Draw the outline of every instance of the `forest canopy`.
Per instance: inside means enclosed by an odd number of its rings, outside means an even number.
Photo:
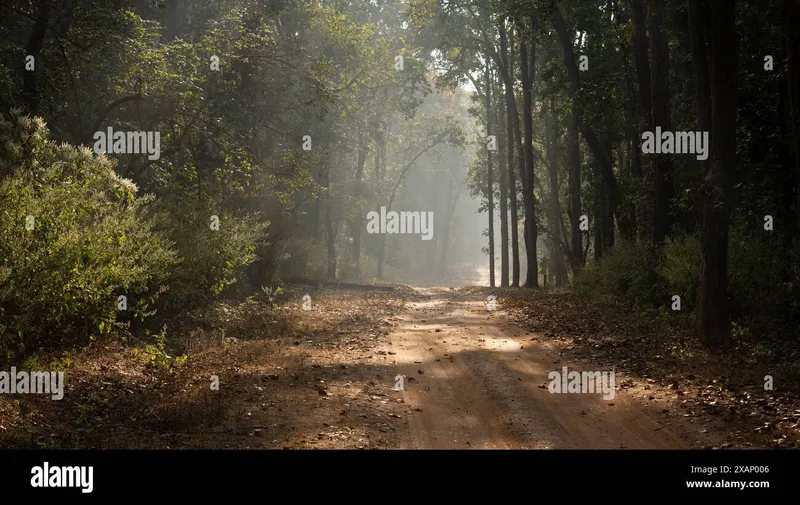
[[[800,7],[796,0],[624,0],[439,0],[288,1],[12,0],[0,7],[0,358],[7,360],[128,330],[137,324],[202,307],[218,299],[261,291],[272,295],[290,278],[363,282],[446,283],[458,263],[487,262],[490,286],[532,288],[565,287],[636,310],[680,310],[680,316],[709,347],[796,339],[800,309]]]

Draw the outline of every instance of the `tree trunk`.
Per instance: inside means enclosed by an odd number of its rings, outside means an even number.
[[[442,245],[439,270],[440,274],[444,276],[447,272],[447,260],[450,241],[450,237],[452,230],[452,220],[460,194],[461,188],[460,184],[454,183],[451,179],[451,183],[448,192],[448,200],[447,213],[445,221],[446,225]],[[455,193],[453,196],[452,189],[455,185]]]
[[[491,151],[487,149],[487,187],[488,215],[489,223],[488,227],[489,251],[490,287],[495,287],[494,238],[494,211],[492,169],[492,156]],[[487,57],[486,60],[486,69],[485,73],[486,85],[485,99],[486,115],[486,129],[487,137],[491,135],[492,129],[491,118],[492,114],[491,103],[491,94],[492,82],[490,68]]]
[[[579,99],[581,87],[580,77],[577,65],[575,61],[572,38],[567,28],[562,15],[557,5],[551,0],[552,13],[551,18],[561,43],[564,55],[564,61],[569,75],[572,93],[574,98],[573,103],[575,108],[578,126],[587,144],[597,160],[608,192],[609,204],[613,214],[617,217],[623,236],[628,236],[630,227],[623,214],[616,214],[621,200],[620,190],[613,169],[613,163],[609,154],[605,149],[596,132],[584,119],[584,112]]]
[[[356,173],[354,184],[354,191],[355,203],[357,207],[352,226],[353,239],[352,260],[358,270],[360,263],[363,223],[361,204],[361,188],[363,173],[367,155],[367,147],[363,133],[359,128],[358,139]]]
[[[321,236],[320,229],[320,221],[322,217],[321,206],[321,198],[318,193],[314,198],[314,202],[311,214],[312,224],[312,231],[313,243],[315,246],[319,244]],[[322,171],[319,169],[313,171],[312,175],[314,178],[317,184],[321,185],[322,181]]]
[[[711,125],[711,104],[708,54],[706,44],[709,16],[707,0],[689,0],[688,8],[690,33],[694,74],[696,85],[696,98],[700,128],[703,131],[710,131]],[[705,165],[707,161],[700,161]]]
[[[535,38],[531,34],[530,41],[520,40],[520,58],[523,93],[523,117],[524,139],[523,145],[524,163],[523,194],[525,209],[526,252],[527,268],[525,287],[538,287],[537,240],[537,234],[535,214],[534,187],[533,130],[532,107],[532,86],[535,70]],[[525,43],[530,43],[530,60],[528,56],[528,48]]]
[[[782,207],[787,209],[787,215],[790,211],[794,199],[795,214],[786,222],[791,224],[784,233],[784,248],[787,252],[787,260],[784,267],[784,278],[791,282],[793,276],[792,267],[800,259],[796,255],[793,248],[793,241],[799,231],[800,219],[800,34],[797,29],[800,24],[800,0],[784,0],[784,27],[786,42],[788,69],[786,83],[789,106],[787,115],[791,124],[791,130],[787,134],[793,134],[794,157],[794,175],[787,164],[785,183],[787,188],[785,202]],[[800,283],[792,282],[792,294],[796,300],[800,298]],[[782,112],[786,114],[786,108],[781,107]]]
[[[784,6],[785,32],[787,48],[788,70],[788,78],[791,115],[793,127],[796,166],[795,179],[795,190],[797,218],[800,222],[800,32],[800,0],[784,0]]]
[[[615,242],[614,209],[611,205],[610,199],[604,197],[603,202],[603,227],[604,249],[609,250],[613,249]],[[605,151],[609,153],[614,152],[610,142],[605,142]],[[624,217],[624,206],[620,205],[616,210]]]
[[[652,128],[652,95],[651,72],[648,54],[648,42],[646,22],[647,16],[647,0],[632,0],[633,12],[633,28],[632,33],[634,58],[638,88],[639,121],[631,125],[630,151],[632,155],[632,177],[639,180],[644,174],[642,155],[640,147],[641,132]],[[631,216],[632,238],[637,237],[640,233],[644,233],[644,227],[639,228],[637,221],[636,205],[632,202],[629,206]]]
[[[688,21],[689,35],[692,53],[692,67],[694,78],[693,94],[695,98],[699,129],[704,132],[709,132],[709,139],[711,135],[711,96],[709,70],[710,66],[709,61],[710,13],[709,5],[707,0],[689,0],[688,7]],[[692,163],[696,163],[701,174],[707,174],[710,160],[693,160]],[[692,228],[686,231],[697,228],[696,222],[692,219]]]
[[[669,61],[668,44],[664,26],[665,10],[664,0],[651,0],[649,21],[650,43],[652,62],[652,125],[654,129],[660,126],[663,131],[671,131],[670,118],[669,71]],[[672,234],[673,221],[674,217],[671,210],[671,205],[674,193],[673,182],[673,169],[671,156],[662,154],[655,157],[654,168],[653,233],[652,239],[654,246],[662,247],[666,238]]]
[[[698,293],[697,330],[706,345],[712,347],[729,345],[731,341],[729,324],[730,320],[727,292],[727,275],[728,237],[732,195],[731,176],[736,164],[736,148],[738,37],[736,31],[735,3],[728,0],[712,0],[711,22],[712,30],[710,85],[711,94],[711,150],[706,179],[711,193],[705,201],[701,239],[701,261]]]
[[[513,40],[509,45],[507,42],[505,24],[503,20],[500,25],[500,54],[502,61],[499,67],[504,85],[505,102],[507,115],[506,126],[507,134],[506,138],[509,203],[510,209],[510,223],[512,258],[512,266],[511,287],[519,287],[520,277],[520,262],[518,232],[517,194],[514,164],[515,145],[520,146],[520,137],[519,120],[516,100],[514,92],[513,67],[514,56],[513,51],[514,47]]]
[[[24,60],[27,56],[33,56],[35,69],[41,68],[42,62],[38,60],[43,47],[51,10],[51,2],[47,0],[39,0],[36,10],[36,20],[33,28],[28,40],[23,57],[22,75],[23,93],[26,110],[29,114],[34,115],[38,112],[40,97],[36,77],[38,70],[34,70],[30,71],[25,69]]]
[[[327,253],[327,259],[328,265],[327,274],[329,279],[335,279],[337,266],[336,264],[335,235],[330,201],[328,196],[328,200],[326,203],[326,231]]]
[[[383,279],[383,266],[385,251],[385,240],[386,234],[381,234],[378,256],[377,261],[377,266],[376,279]]]
[[[382,116],[379,116],[377,120],[374,133],[375,147],[375,154],[374,167],[376,180],[383,181],[385,177],[386,173],[385,147],[386,143],[386,123]]]
[[[595,261],[599,261],[603,257],[605,246],[604,236],[607,202],[606,189],[600,174],[599,163],[597,160],[593,160],[593,175],[595,182],[596,192],[595,190],[594,213],[594,220],[592,228],[594,232],[594,257]]]
[[[509,287],[509,251],[508,192],[506,157],[499,155],[499,174],[498,174],[500,193],[500,201],[499,208],[501,224],[501,274],[500,287]],[[508,132],[501,127],[502,123],[500,118],[502,110],[502,103],[498,100],[494,109],[498,135],[502,131],[502,135],[497,136],[503,140],[498,141],[500,152],[504,149],[509,142]]]
[[[568,119],[568,144],[569,166],[569,178],[568,182],[570,195],[569,206],[569,215],[571,226],[571,239],[573,255],[573,262],[572,269],[574,278],[578,277],[585,261],[582,250],[582,234],[579,227],[581,211],[581,168],[579,140],[575,107],[573,98],[573,107]]]
[[[639,93],[639,99],[642,115],[647,125],[651,125],[651,117],[652,111],[651,98],[651,81],[650,66],[648,58],[648,40],[646,32],[646,0],[633,0],[633,29],[632,33],[635,65],[637,74]]]
[[[336,279],[336,254],[335,245],[336,239],[333,222],[330,192],[330,167],[325,167],[322,175],[323,179],[323,187],[327,190],[324,199],[324,208],[326,231],[327,265],[327,275],[329,279]]]
[[[636,181],[641,181],[643,174],[643,165],[642,154],[639,145],[640,137],[639,129],[636,125],[632,125],[631,130],[630,137],[628,141],[629,162],[629,172],[631,180]],[[630,216],[631,235],[628,238],[633,241],[644,233],[643,228],[640,224],[637,211],[637,205],[635,200],[629,200],[628,205]]]
[[[555,154],[557,138],[555,127],[555,107],[551,100],[549,112],[550,122],[548,126],[548,134],[546,140],[546,152],[548,163],[548,172],[551,198],[549,203],[548,224],[551,245],[550,249],[551,259],[549,263],[554,274],[555,287],[562,287],[564,282],[564,255],[559,244],[561,240],[561,210],[559,200],[559,189],[558,174]]]

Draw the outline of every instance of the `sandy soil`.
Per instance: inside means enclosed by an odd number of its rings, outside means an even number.
[[[117,344],[97,345],[73,355],[67,371],[69,383],[64,399],[57,403],[32,396],[0,398],[0,448],[256,449],[263,448],[373,449],[378,448],[516,448],[679,449],[722,445],[725,430],[682,413],[670,399],[676,392],[644,379],[615,373],[615,398],[606,400],[601,393],[553,394],[548,391],[548,373],[566,366],[569,370],[609,371],[584,359],[569,360],[563,343],[522,329],[502,309],[488,310],[484,288],[397,288],[394,292],[323,290],[313,292],[313,310],[302,311],[300,298],[266,313],[261,303],[250,303],[247,314],[223,308],[232,322],[238,318],[240,330],[226,327],[237,339],[191,354],[185,365],[165,372],[142,365],[136,351]],[[219,390],[210,389],[210,376],[219,377]],[[395,390],[397,374],[403,376],[403,390]]]
[[[399,371],[405,378],[403,397],[411,412],[408,435],[403,438],[403,448],[533,448],[662,449],[691,447],[695,439],[682,433],[696,428],[664,421],[658,405],[628,394],[624,375],[615,374],[616,391],[613,399],[605,400],[602,394],[555,394],[548,391],[548,373],[566,366],[571,370],[602,371],[563,360],[555,346],[517,328],[507,320],[503,311],[490,311],[483,299],[442,288],[421,291],[426,300],[412,303],[390,336]]]

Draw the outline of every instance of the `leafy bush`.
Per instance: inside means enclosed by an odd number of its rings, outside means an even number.
[[[115,174],[113,162],[104,155],[96,156],[87,148],[51,142],[43,121],[13,112],[0,116],[0,360],[31,352],[44,345],[63,345],[82,340],[98,332],[109,331],[117,316],[117,295],[124,295],[130,299],[134,316],[144,317],[149,304],[154,303],[175,260],[169,239],[154,229],[148,206],[150,198],[136,198],[137,186]]]
[[[700,261],[700,241],[697,235],[685,235],[667,241],[664,250],[663,261],[658,271],[669,285],[670,295],[680,295],[682,310],[692,310],[696,305],[697,289],[699,281]]]
[[[667,283],[657,270],[657,257],[653,249],[644,243],[619,242],[615,248],[598,262],[588,264],[579,278],[576,286],[581,292],[606,301],[615,301],[635,309],[645,307],[662,305],[669,300]]]
[[[787,266],[792,266],[791,259],[786,257],[783,248],[769,239],[749,237],[736,230],[732,230],[730,237],[729,262],[729,288],[732,317],[750,329],[759,332],[762,338],[768,336],[797,337],[797,325],[789,328],[795,335],[787,334],[784,330],[791,324],[792,316],[799,314],[797,297],[792,295],[792,283],[800,282],[797,267],[787,270]]]
[[[278,267],[282,278],[305,277],[323,279],[327,277],[327,254],[324,241],[314,244],[313,239],[292,237],[284,241],[281,245],[280,255],[278,259]]]
[[[270,286],[262,286],[261,288],[262,292],[266,295],[268,303],[271,309],[275,307],[279,298],[284,292],[283,288],[279,286],[274,288]]]
[[[188,355],[179,356],[174,359],[167,354],[167,328],[166,324],[159,333],[151,335],[149,331],[147,331],[148,336],[152,342],[140,348],[133,349],[133,357],[148,366],[154,369],[173,373],[175,368],[181,367],[188,359]]]
[[[729,235],[728,287],[733,335],[737,341],[757,341],[777,337],[789,339],[797,337],[797,321],[800,316],[800,301],[791,289],[800,281],[800,267],[785,256],[784,248],[767,238],[748,236],[734,226]],[[599,262],[588,264],[577,284],[578,289],[595,298],[622,303],[629,307],[639,309],[669,306],[672,295],[680,295],[682,304],[682,313],[690,313],[695,309],[700,267],[700,238],[696,235],[687,235],[668,240],[659,263],[648,246],[622,243]],[[796,243],[792,257],[800,257],[800,251]]]
[[[731,318],[734,323],[733,332],[737,340],[751,339],[756,332],[760,339],[790,324],[792,313],[799,313],[800,306],[792,295],[792,282],[798,282],[798,270],[795,266],[788,272],[786,266],[792,264],[780,244],[773,243],[768,239],[746,235],[739,229],[734,227],[730,231],[728,261],[729,284],[728,289],[730,302]],[[696,300],[696,292],[699,281],[700,259],[700,240],[698,236],[685,236],[670,242],[665,249],[664,261],[661,271],[669,283],[672,293],[681,295],[685,308],[694,309]]]
[[[252,263],[256,258],[256,246],[263,240],[269,223],[262,220],[257,214],[241,215],[217,212],[212,201],[200,202],[180,203],[170,202],[160,206],[159,226],[168,232],[175,245],[180,261],[170,277],[170,292],[167,297],[167,310],[184,309],[194,307],[220,294],[229,286],[244,278],[243,268]],[[211,229],[211,216],[218,216],[218,229]]]

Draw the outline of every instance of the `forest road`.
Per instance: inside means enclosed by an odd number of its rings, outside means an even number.
[[[389,336],[398,372],[403,378],[403,390],[398,392],[410,409],[409,428],[400,444],[405,448],[448,449],[463,448],[506,449],[677,449],[689,447],[682,436],[661,423],[656,412],[621,388],[617,377],[613,399],[601,393],[575,393],[559,394],[550,392],[548,374],[552,371],[599,371],[561,360],[555,345],[517,327],[477,294],[458,293],[445,288],[417,288],[422,300],[410,304]]]

